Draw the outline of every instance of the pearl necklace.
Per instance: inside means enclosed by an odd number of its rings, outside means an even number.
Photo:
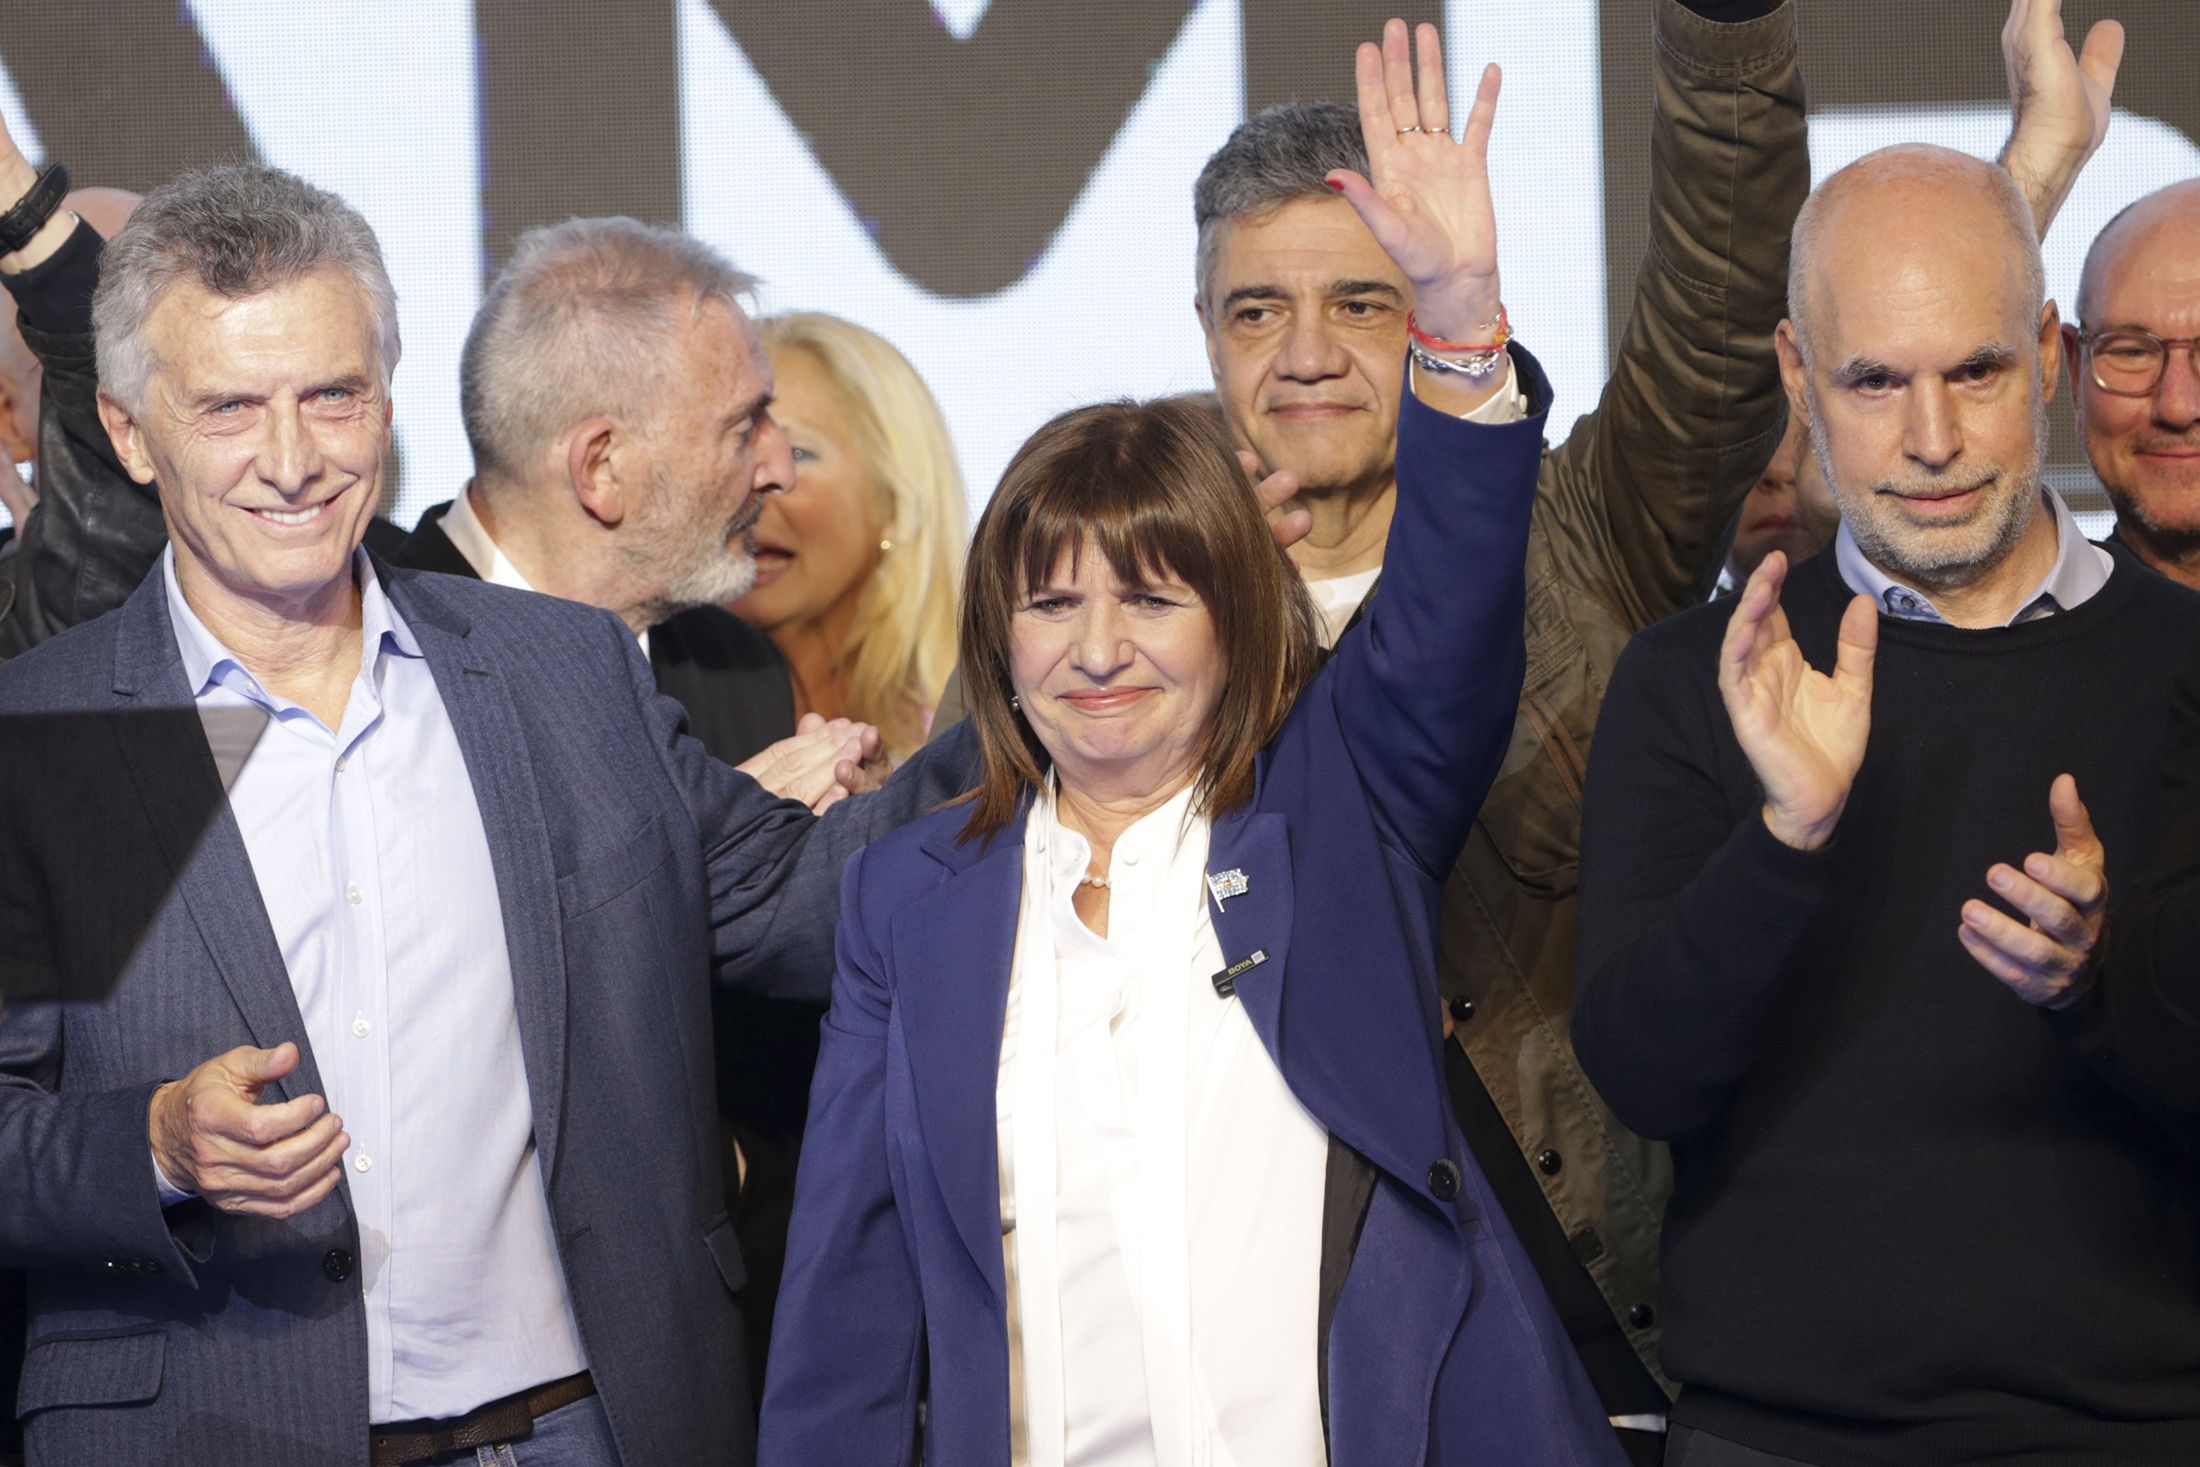
[[[1089,870],[1079,881],[1079,886],[1088,886],[1098,890],[1107,890],[1110,885],[1108,877],[1091,874]]]

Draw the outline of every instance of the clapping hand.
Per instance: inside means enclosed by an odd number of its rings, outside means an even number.
[[[2014,0],[2001,37],[2012,104],[2012,134],[2000,161],[2024,191],[2042,237],[2069,194],[2082,168],[2103,143],[2111,118],[2114,87],[2125,45],[2125,31],[2117,20],[2100,20],[2087,34],[2082,53],[2074,52],[2063,29],[2060,0]]]
[[[2071,774],[2058,775],[2050,790],[2049,807],[2058,840],[2054,854],[2035,852],[2025,858],[2022,870],[1998,863],[1987,871],[1987,885],[2031,921],[2027,927],[1982,899],[1964,904],[1958,938],[1974,959],[2031,1005],[2058,1008],[2077,998],[2102,930],[2108,896],[2104,852]]]
[[[1501,80],[1495,64],[1484,69],[1461,141],[1453,142],[1440,35],[1432,24],[1418,26],[1418,79],[1403,20],[1387,21],[1380,46],[1363,42],[1355,56],[1358,103],[1372,177],[1341,169],[1328,176],[1414,288],[1414,308],[1423,331],[1460,343],[1478,341],[1497,316],[1500,301],[1494,216],[1486,156]]]
[[[1863,759],[1869,732],[1872,677],[1878,632],[1878,612],[1868,597],[1854,597],[1841,619],[1834,673],[1830,677],[1809,666],[1793,638],[1778,598],[1788,568],[1785,554],[1774,550],[1750,577],[1729,622],[1720,652],[1718,686],[1740,745],[1764,791],[1763,819],[1774,836],[1794,849],[1815,850],[1830,840]]]

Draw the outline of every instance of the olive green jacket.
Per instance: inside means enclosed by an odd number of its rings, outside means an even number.
[[[1656,1373],[1658,1231],[1672,1176],[1665,1147],[1633,1136],[1612,1116],[1580,1071],[1569,1036],[1583,770],[1607,681],[1627,640],[1639,629],[1703,600],[1716,575],[1727,525],[1776,446],[1786,420],[1772,339],[1784,311],[1790,230],[1810,181],[1793,3],[1743,25],[1714,25],[1672,0],[1656,0],[1650,243],[1614,372],[1597,406],[1543,462],[1527,554],[1527,677],[1508,755],[1446,889],[1439,981],[1460,1042],[1526,1156],[1552,1209],[1639,1354]]]

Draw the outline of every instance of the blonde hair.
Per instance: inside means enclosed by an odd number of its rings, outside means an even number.
[[[774,357],[798,350],[821,367],[834,386],[856,449],[877,497],[884,538],[892,542],[863,591],[842,659],[847,670],[848,716],[877,725],[891,754],[902,758],[924,742],[927,718],[940,699],[956,658],[956,608],[968,522],[963,485],[946,424],[933,396],[908,360],[884,339],[842,318],[805,311],[757,321],[763,347]]]

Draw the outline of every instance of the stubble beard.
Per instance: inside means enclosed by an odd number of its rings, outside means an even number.
[[[677,521],[658,526],[624,551],[637,583],[656,588],[643,605],[651,626],[683,611],[706,605],[724,605],[745,595],[754,586],[757,570],[751,533],[762,509],[762,498],[752,492],[735,515],[712,532],[699,532]],[[659,478],[652,491],[653,504],[660,510],[678,503],[678,488]]]
[[[1956,590],[1975,584],[2005,563],[2023,539],[2041,495],[2049,429],[2045,400],[2035,394],[2032,404],[2032,442],[2025,463],[2002,466],[1981,484],[1989,494],[1999,493],[1960,523],[1921,527],[1902,522],[1900,509],[1880,506],[1880,496],[1897,488],[1891,484],[1875,485],[1855,499],[1864,509],[1856,510],[1835,471],[1824,433],[1809,436],[1821,472],[1842,512],[1840,516],[1868,560],[1893,577],[1932,593]],[[1824,421],[1814,400],[1813,416]]]

